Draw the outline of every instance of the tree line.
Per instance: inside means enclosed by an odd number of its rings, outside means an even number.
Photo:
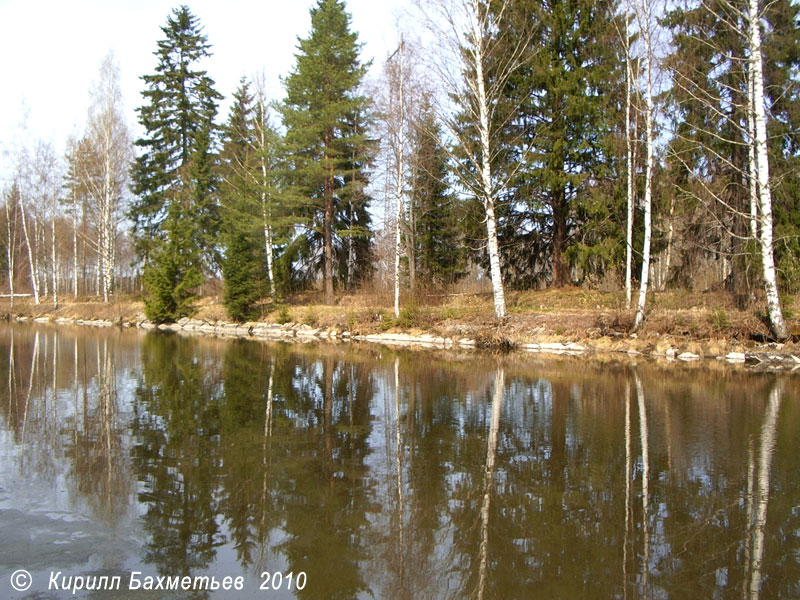
[[[496,317],[505,317],[505,290],[577,285],[624,289],[638,328],[644,319],[648,290],[672,287],[727,290],[741,307],[763,306],[772,336],[784,340],[789,333],[781,309],[781,293],[793,294],[800,284],[797,187],[800,47],[797,6],[789,1],[685,0],[663,8],[652,0],[430,0],[419,7],[419,17],[384,63],[379,82],[369,82],[359,43],[342,0],[319,0],[311,10],[311,32],[298,40],[295,66],[284,80],[284,100],[268,103],[263,81],[242,79],[224,121],[219,123],[220,94],[201,63],[212,51],[198,18],[185,5],[171,11],[157,47],[155,72],[145,76],[138,118],[144,134],[133,143],[120,109],[118,74],[108,59],[95,90],[85,135],[70,145],[62,174],[52,148],[18,154],[17,176],[4,196],[4,258],[10,294],[29,286],[35,299],[79,289],[108,299],[121,284],[125,260],[130,279],[141,284],[149,318],[163,322],[186,316],[206,279],[222,279],[226,309],[237,321],[258,318],[268,297],[277,303],[289,292],[319,285],[330,303],[337,291],[354,290],[391,271],[397,314],[402,290],[445,288],[478,271],[491,283]],[[411,38],[424,28],[436,42],[433,49]],[[120,243],[131,248],[123,261]]]

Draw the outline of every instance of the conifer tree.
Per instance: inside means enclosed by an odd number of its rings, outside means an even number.
[[[414,130],[410,201],[415,215],[413,240],[415,245],[413,255],[417,261],[417,275],[421,283],[428,285],[443,285],[455,282],[465,273],[465,254],[458,225],[458,214],[453,196],[447,183],[448,157],[446,149],[440,144],[441,132],[430,103],[425,103],[422,108],[418,125]]]
[[[609,0],[546,0],[537,4],[519,0],[514,3],[513,17],[503,19],[505,38],[512,52],[515,43],[526,34],[533,36],[523,65],[505,87],[504,101],[520,105],[514,117],[504,125],[506,151],[503,158],[512,163],[523,163],[510,187],[501,221],[501,243],[506,253],[506,275],[513,285],[529,285],[549,273],[551,285],[562,286],[571,283],[570,266],[580,257],[586,267],[598,252],[603,253],[602,262],[613,261],[603,240],[613,228],[585,234],[594,216],[615,217],[613,206],[601,207],[598,202],[615,203],[602,187],[624,165],[615,163],[614,139],[622,125],[624,78],[624,53],[614,41],[621,24],[615,22],[616,3]],[[571,248],[579,241],[585,245],[577,253]]]
[[[337,247],[343,248],[342,229],[349,235],[356,234],[368,225],[368,216],[362,203],[364,174],[369,154],[369,144],[366,137],[368,101],[359,91],[367,66],[360,63],[357,34],[350,31],[350,18],[341,0],[320,0],[311,11],[311,32],[308,38],[300,39],[295,68],[285,81],[286,98],[281,111],[287,131],[286,138],[296,192],[304,204],[306,236],[303,252],[311,264],[306,266],[312,275],[322,270],[326,302],[332,302],[337,270],[346,272],[340,261],[337,269]],[[361,208],[358,223],[350,215],[355,207]]]
[[[223,212],[222,223],[222,237],[224,248],[222,264],[224,280],[224,302],[230,317],[239,322],[257,318],[256,303],[265,291],[265,268],[266,264],[265,247],[261,242],[261,209],[257,185],[260,180],[258,146],[255,127],[256,111],[248,83],[243,79],[233,97],[233,103],[228,121],[223,129],[223,144],[220,156],[220,195]]]
[[[166,38],[159,41],[156,54],[158,61],[154,74],[141,77],[147,86],[143,93],[146,103],[138,109],[140,123],[146,132],[136,143],[141,152],[134,162],[131,172],[135,197],[129,212],[137,251],[149,275],[144,278],[151,313],[164,321],[185,316],[189,310],[187,286],[189,282],[173,278],[188,275],[190,281],[200,280],[193,275],[202,265],[194,259],[197,253],[208,270],[216,260],[215,239],[220,224],[215,192],[216,184],[214,171],[216,130],[214,120],[220,95],[214,90],[214,81],[196,64],[210,55],[210,46],[197,19],[185,5],[173,10],[162,30]],[[174,281],[176,297],[169,299],[162,288],[167,281]],[[190,253],[184,245],[189,239],[197,250]],[[189,262],[184,265],[173,263],[183,258]],[[154,306],[162,301],[161,311]],[[154,264],[163,259],[165,264]]]

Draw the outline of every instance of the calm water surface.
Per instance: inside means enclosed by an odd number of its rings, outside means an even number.
[[[497,358],[422,351],[394,351],[371,346],[262,343],[124,331],[2,324],[0,328],[0,598],[557,598],[799,598],[800,590],[800,378],[732,370],[716,364],[687,367],[514,356]],[[168,592],[125,589],[133,570],[152,577],[195,575],[243,577],[243,592]],[[47,588],[51,571],[64,577],[121,576],[122,590],[77,593]],[[34,576],[32,588],[17,593],[8,585],[11,573],[24,567]],[[260,591],[266,572],[279,591]]]

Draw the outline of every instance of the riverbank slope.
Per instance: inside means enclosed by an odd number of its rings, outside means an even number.
[[[638,353],[688,359],[696,357],[731,357],[737,361],[749,356],[789,357],[800,355],[800,325],[792,303],[786,306],[787,319],[794,333],[793,340],[783,345],[769,342],[766,327],[754,311],[739,311],[721,294],[670,292],[653,294],[644,328],[636,334],[629,334],[634,312],[625,308],[621,294],[575,289],[509,293],[509,316],[500,324],[492,315],[491,296],[484,294],[431,295],[423,303],[406,303],[397,319],[380,297],[354,294],[340,296],[335,305],[323,305],[315,294],[298,295],[279,306],[265,305],[259,321],[243,324],[230,323],[223,306],[214,298],[198,299],[194,316],[174,324],[157,326],[163,329],[221,335],[285,338],[349,339],[405,345],[417,344],[450,347],[518,348],[546,352],[613,352]],[[16,318],[157,328],[145,319],[142,301],[123,298],[107,304],[91,300],[61,302],[57,310],[49,303],[16,302],[13,311],[7,298],[0,303],[0,314]]]

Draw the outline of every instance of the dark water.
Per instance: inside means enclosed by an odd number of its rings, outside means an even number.
[[[370,346],[270,344],[112,330],[1,325],[0,330],[0,598],[642,598],[800,598],[800,378],[732,370],[716,363],[687,367],[567,359],[546,361],[530,357],[485,357],[422,351],[397,352]],[[243,591],[174,592],[127,589],[132,571],[144,577],[187,576],[242,577]],[[71,577],[120,576],[120,590],[62,591]],[[10,574],[23,567],[33,575],[28,592],[14,592]],[[259,590],[266,581],[280,590]],[[55,590],[49,574],[60,572]]]

